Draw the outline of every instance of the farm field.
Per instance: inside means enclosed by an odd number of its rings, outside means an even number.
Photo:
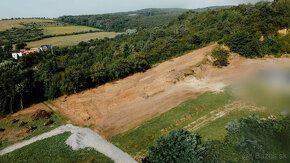
[[[50,22],[54,22],[53,20],[49,19],[18,19],[16,20],[1,20],[0,23],[0,31],[2,31],[13,28],[13,27],[16,28],[20,28],[25,27],[19,23],[37,23]]]
[[[54,27],[43,27],[44,31],[44,35],[50,35],[67,34],[81,32],[95,31],[99,30],[98,29],[90,27],[82,26],[58,26]]]
[[[49,138],[39,141],[12,152],[4,155],[0,157],[0,162],[10,162],[19,163],[24,161],[27,162],[57,162],[61,163],[66,162],[96,162],[109,163],[114,162],[104,155],[92,149],[88,148],[83,149],[74,151],[71,147],[64,143],[71,134],[71,133],[68,132]]]
[[[37,41],[29,42],[27,43],[27,47],[39,47],[44,44],[50,44],[54,46],[58,46],[62,47],[67,46],[77,45],[79,42],[88,40],[93,39],[102,39],[106,37],[111,38],[115,37],[118,34],[114,32],[97,32],[95,33],[90,33],[74,35],[64,36],[53,37],[44,39]]]
[[[96,28],[76,25],[71,25],[64,23],[55,21],[51,19],[21,19],[17,20],[6,20],[0,21],[0,45],[3,45],[7,43],[16,44],[22,42],[29,42],[36,41],[59,36],[70,35],[85,34],[92,33],[100,31],[100,30]],[[86,37],[91,38],[97,38],[90,35],[80,35],[80,40],[83,41],[82,39],[86,39]],[[75,45],[77,41],[72,36],[72,43],[70,44],[64,43],[64,45]],[[55,40],[58,41],[58,39]]]

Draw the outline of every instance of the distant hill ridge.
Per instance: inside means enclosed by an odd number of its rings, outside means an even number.
[[[123,32],[129,29],[137,29],[137,30],[149,28],[160,27],[168,24],[182,14],[191,10],[192,9],[176,8],[149,8],[133,11],[122,12],[102,14],[91,15],[87,15],[71,16],[73,15],[62,16],[56,19],[58,21],[72,24],[88,26],[108,31]],[[213,6],[211,7],[193,9],[193,11],[200,12],[206,11],[210,9],[227,8],[231,6]]]

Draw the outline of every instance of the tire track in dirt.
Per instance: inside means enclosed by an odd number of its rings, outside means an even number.
[[[221,107],[213,111],[206,115],[201,117],[184,127],[184,129],[186,129],[192,132],[197,130],[202,127],[203,127],[216,120],[225,116],[231,112],[233,111],[240,110],[248,110],[252,111],[261,110],[265,110],[265,108],[263,107],[257,107],[252,105],[248,105],[240,101],[235,101],[223,107]]]

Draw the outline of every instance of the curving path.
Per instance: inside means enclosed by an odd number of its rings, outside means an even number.
[[[25,146],[33,143],[40,140],[44,139],[67,132],[71,132],[73,134],[66,140],[66,144],[70,145],[74,150],[80,149],[88,147],[94,148],[94,149],[110,158],[117,163],[136,163],[136,161],[128,154],[124,152],[115,146],[104,139],[99,135],[91,130],[87,128],[83,128],[74,126],[70,124],[68,124],[59,127],[51,131],[37,136],[30,139],[26,141],[21,142],[8,147],[0,151],[0,156],[21,148]]]

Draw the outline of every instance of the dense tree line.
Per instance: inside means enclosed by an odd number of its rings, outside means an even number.
[[[41,39],[44,35],[43,30],[39,28],[31,27],[27,28],[17,28],[13,27],[12,29],[8,29],[4,31],[0,31],[0,45],[11,44],[13,44],[27,41]]]
[[[155,28],[145,29],[130,35],[119,35],[114,39],[93,40],[82,42],[75,46],[60,48],[55,47],[53,53],[49,51],[22,57],[17,61],[9,61],[19,66],[10,75],[0,74],[0,92],[5,92],[5,98],[0,98],[0,107],[4,113],[21,109],[18,99],[22,99],[24,106],[36,101],[52,99],[65,94],[70,94],[101,85],[105,83],[123,78],[135,73],[145,71],[155,64],[171,58],[190,50],[201,47],[211,42],[216,41],[229,45],[232,51],[237,52],[246,57],[261,57],[266,54],[271,54],[278,56],[285,53],[289,53],[289,34],[283,37],[276,32],[280,29],[289,28],[289,7],[286,7],[290,0],[278,0],[271,3],[264,2],[253,5],[241,5],[224,9],[211,10],[204,12],[199,12],[189,11],[179,16],[178,18],[162,28]],[[23,96],[29,96],[16,90],[16,85],[27,79],[31,86],[23,87],[25,91],[30,93],[29,98]],[[8,45],[0,50],[0,61],[9,59],[9,51],[12,47]],[[5,72],[12,66],[3,66],[1,71]],[[21,76],[20,80],[10,80],[17,76]],[[9,100],[18,105],[13,105],[11,110]],[[260,41],[261,36],[264,36],[264,40]]]
[[[98,28],[107,31],[124,32],[128,29],[135,29],[139,30],[148,28],[157,27],[161,27],[168,24],[168,23],[176,18],[180,15],[189,10],[185,9],[144,9],[142,10],[133,11],[129,12],[125,12],[109,14],[92,15],[72,16],[64,16],[57,18],[58,21],[72,24],[88,26]]]
[[[142,161],[145,163],[156,163],[179,162],[188,163],[211,162],[289,162],[290,141],[290,117],[285,117],[278,120],[273,120],[269,119],[261,120],[256,116],[249,116],[233,121],[226,127],[227,131],[227,134],[224,141],[215,140],[211,140],[203,142],[201,141],[201,137],[182,129],[174,130],[164,137],[160,137],[155,144],[149,147],[148,156]]]

